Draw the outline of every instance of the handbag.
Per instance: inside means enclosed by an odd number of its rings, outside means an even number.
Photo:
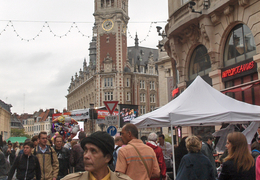
[[[141,160],[145,166],[149,179],[150,177],[150,176],[148,168],[146,163],[138,150],[134,145],[129,143],[129,145],[133,146],[138,154]]]

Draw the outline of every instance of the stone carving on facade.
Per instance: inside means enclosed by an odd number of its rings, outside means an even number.
[[[218,14],[214,13],[211,15],[211,20],[214,25],[218,24],[219,22],[220,24],[220,18]]]
[[[227,6],[224,10],[224,14],[227,16],[231,14],[232,13],[234,9],[233,6]]]
[[[243,7],[249,4],[249,0],[239,0],[238,3],[239,1],[239,5]]]
[[[200,31],[198,26],[193,24],[183,30],[183,33],[180,33],[179,37],[179,41],[183,44],[187,42],[190,42],[195,43],[199,40],[200,36]]]
[[[206,31],[205,25],[203,23],[201,26],[201,31],[202,37],[208,41],[209,41],[209,37]]]
[[[177,59],[176,46],[174,41],[174,37],[172,37],[169,41],[170,51],[172,56],[170,57],[174,57],[172,58]]]
[[[109,63],[113,62],[112,57],[111,58],[108,52],[106,58],[104,58],[104,63]]]
[[[218,53],[216,52],[210,51],[212,52],[208,52],[208,54],[210,57],[211,65],[211,69],[214,70],[218,68],[219,66]]]

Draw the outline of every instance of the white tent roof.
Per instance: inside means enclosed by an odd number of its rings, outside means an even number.
[[[138,127],[161,127],[170,126],[171,123],[174,126],[184,126],[215,125],[223,123],[244,123],[250,121],[260,121],[260,106],[253,105],[239,101],[229,97],[222,93],[212,87],[207,83],[199,76],[198,76],[188,88],[176,98],[164,106],[156,110],[134,119],[134,120],[130,122],[134,124]]]

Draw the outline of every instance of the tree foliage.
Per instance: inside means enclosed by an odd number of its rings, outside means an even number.
[[[20,129],[12,128],[11,131],[11,137],[25,137],[30,138],[30,136],[29,135],[25,133],[24,129]]]

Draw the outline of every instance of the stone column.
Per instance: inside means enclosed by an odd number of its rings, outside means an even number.
[[[224,89],[221,76],[221,70],[217,69],[217,70],[212,71],[209,73],[209,77],[212,78],[212,84],[213,88],[214,88],[220,91],[220,90]]]
[[[253,56],[253,60],[255,61],[257,65],[258,79],[260,79],[260,54],[256,54],[258,55]]]

